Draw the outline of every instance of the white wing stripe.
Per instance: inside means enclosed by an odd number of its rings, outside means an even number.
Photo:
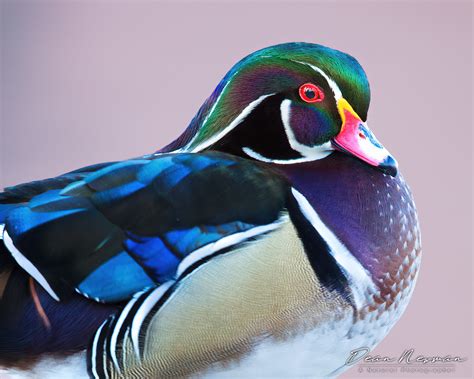
[[[9,250],[12,256],[18,264],[21,267],[37,281],[56,301],[61,301],[57,295],[51,287],[44,276],[40,272],[15,246],[13,242],[6,229],[3,227],[3,239],[5,247]]]

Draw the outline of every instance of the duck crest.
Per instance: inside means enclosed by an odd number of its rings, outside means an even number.
[[[337,82],[347,99],[362,118],[366,120],[368,107],[370,100],[370,90],[365,72],[356,60],[351,56],[340,51],[316,44],[300,42],[281,44],[264,48],[244,57],[229,70],[211,94],[205,101],[186,129],[177,139],[158,151],[159,153],[183,150],[197,152],[208,147],[222,137],[256,108],[266,98],[282,91],[292,89],[295,84],[308,78],[308,74],[317,71],[332,82]],[[259,96],[255,97],[258,91]]]
[[[294,187],[304,195],[324,223],[347,248],[369,274],[375,285],[375,290],[366,291],[366,304],[358,313],[358,317],[363,320],[367,317],[386,318],[390,314],[393,321],[388,323],[392,325],[403,311],[412,292],[417,275],[421,257],[421,241],[417,215],[411,191],[401,175],[394,177],[379,172],[350,157],[336,153],[322,160],[278,167],[292,182]]]

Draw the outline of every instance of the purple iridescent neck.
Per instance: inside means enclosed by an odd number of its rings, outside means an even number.
[[[381,289],[381,293],[394,293],[393,286],[402,279],[409,279],[415,274],[410,271],[411,264],[420,252],[420,239],[417,216],[411,192],[401,176],[392,177],[381,172],[354,158],[338,153],[333,153],[329,157],[316,161],[306,163],[287,165],[279,165],[278,169],[288,177],[294,187],[305,196],[323,221],[367,270],[371,274],[374,281]]]

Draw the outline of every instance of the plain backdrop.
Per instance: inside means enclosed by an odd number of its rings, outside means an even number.
[[[47,177],[96,162],[117,160],[152,152],[170,141],[182,131],[200,105],[234,63],[248,53],[271,44],[292,41],[306,41],[324,44],[352,54],[361,62],[369,77],[372,91],[369,124],[379,139],[398,159],[403,173],[414,193],[420,217],[424,255],[418,283],[411,303],[400,321],[376,350],[376,354],[396,356],[409,347],[424,355],[458,355],[469,358],[451,376],[470,376],[472,372],[472,100],[472,3],[468,1],[417,1],[395,2],[380,1],[284,2],[254,1],[229,2],[59,1],[53,2],[1,1],[1,83],[0,187]],[[359,373],[354,367],[344,377],[383,376],[379,374]]]

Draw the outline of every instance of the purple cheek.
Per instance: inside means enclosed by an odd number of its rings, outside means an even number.
[[[332,121],[328,114],[325,110],[321,109],[299,106],[292,106],[290,109],[289,123],[297,142],[309,146],[317,145],[325,142],[331,138]]]

